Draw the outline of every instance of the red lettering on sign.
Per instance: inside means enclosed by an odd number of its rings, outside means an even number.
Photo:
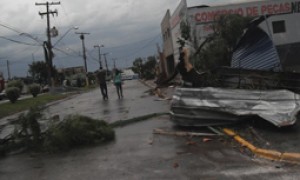
[[[290,3],[286,3],[285,2],[284,7],[285,12],[290,12],[291,10],[291,4]]]
[[[256,7],[247,7],[246,10],[246,15],[249,16],[258,16],[258,8]]]
[[[195,16],[195,21],[197,22],[201,22],[201,14],[200,13],[196,13]]]
[[[261,13],[264,14],[275,14],[286,13],[291,11],[291,7],[290,3],[280,3],[278,4],[273,4],[265,5],[261,6]]]

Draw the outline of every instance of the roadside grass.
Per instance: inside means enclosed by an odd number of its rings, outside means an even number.
[[[46,93],[48,94],[38,95],[38,96],[34,98],[30,98],[26,99],[18,100],[14,103],[9,102],[1,104],[0,105],[0,119],[7,116],[26,110],[34,106],[42,106],[47,104],[47,103],[63,99],[71,95],[73,95],[73,93],[69,94],[54,94]]]
[[[34,107],[46,105],[48,103],[55,101],[60,100],[80,92],[82,93],[90,91],[98,87],[96,86],[98,85],[90,85],[85,87],[77,88],[72,88],[74,89],[68,91],[68,93],[64,94],[53,94],[51,93],[41,94],[34,98],[30,98],[26,99],[18,100],[14,103],[9,102],[1,104],[0,105],[0,119],[7,116],[20,112],[27,110],[31,107],[36,106]]]

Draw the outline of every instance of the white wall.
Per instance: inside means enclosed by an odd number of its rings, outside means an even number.
[[[239,14],[245,16],[252,16],[254,17],[262,15],[270,14],[274,15],[267,19],[271,33],[269,37],[272,37],[275,45],[280,45],[293,43],[300,42],[300,34],[299,30],[300,26],[300,1],[286,0],[273,0],[271,1],[263,1],[244,3],[237,4],[231,5],[220,6],[201,8],[188,8],[187,12],[189,21],[196,32],[198,41],[200,41],[208,35],[212,33],[211,23],[213,22],[215,17],[219,14]],[[272,27],[272,21],[284,20],[286,24],[286,32],[284,33],[273,34]],[[269,32],[265,21],[260,25],[267,33]]]

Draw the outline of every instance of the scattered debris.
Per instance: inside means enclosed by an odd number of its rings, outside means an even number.
[[[65,118],[61,121],[58,120],[59,116],[53,116],[54,120],[49,119],[49,126],[45,128],[41,128],[42,126],[41,119],[43,116],[39,107],[33,107],[26,113],[20,114],[17,119],[12,122],[15,127],[13,132],[2,139],[0,139],[0,156],[14,152],[21,152],[25,150],[40,151],[54,152],[71,149],[80,146],[98,144],[109,141],[114,140],[115,136],[115,133],[112,127],[107,123],[105,121],[93,119],[88,117],[77,115],[71,115]]]
[[[179,166],[180,165],[176,162],[173,164],[173,168],[178,168]]]
[[[202,141],[203,142],[205,143],[206,142],[212,141],[214,139],[208,138],[203,138]]]
[[[158,98],[160,99],[155,99],[155,101],[165,101],[173,99],[171,98]]]
[[[186,142],[186,145],[196,145],[198,144],[194,141],[190,141]]]
[[[270,143],[261,137],[258,133],[253,127],[249,127],[251,134],[255,136],[259,141],[264,142],[265,142],[265,145],[269,146],[270,144]]]
[[[217,88],[211,87],[206,87],[204,88],[176,88],[173,96],[170,113],[171,115],[171,120],[176,124],[180,126],[202,126],[222,125],[235,123],[244,119],[241,117],[258,116],[278,127],[294,125],[297,119],[296,115],[300,110],[300,95],[288,90],[264,90],[242,89]]]
[[[207,133],[201,133],[191,132],[175,131],[177,132],[165,131],[166,130],[155,128],[157,129],[153,129],[153,134],[171,135],[176,136],[220,136],[219,134]]]
[[[152,138],[148,140],[148,144],[151,145],[153,144],[154,140],[153,138]]]
[[[220,135],[224,135],[224,133],[211,126],[206,127],[213,132]]]
[[[188,154],[192,154],[189,152],[176,152],[177,155]]]

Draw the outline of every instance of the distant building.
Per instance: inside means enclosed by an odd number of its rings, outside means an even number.
[[[138,74],[136,74],[130,69],[132,68],[128,69],[123,69],[121,75],[122,80],[127,80],[138,79],[139,75],[138,77]]]
[[[283,71],[296,72],[300,72],[300,62],[297,57],[300,57],[300,33],[298,32],[300,27],[300,1],[288,0],[279,0],[265,1],[249,2],[233,4],[214,6],[209,7],[205,5],[191,7],[187,7],[186,0],[182,0],[171,16],[169,10],[163,18],[161,25],[163,40],[163,47],[166,65],[166,69],[173,69],[169,66],[175,65],[179,55],[178,48],[178,43],[176,42],[181,36],[182,23],[187,23],[190,27],[191,44],[197,47],[209,35],[213,32],[212,24],[218,15],[229,14],[238,14],[244,16],[258,17],[264,15],[272,15],[261,23],[259,25],[268,35],[274,44],[279,56],[281,65]],[[174,59],[173,63],[167,59]],[[171,41],[173,45],[169,45]]]
[[[70,76],[75,74],[84,73],[85,73],[85,71],[84,66],[78,66],[76,67],[61,68],[57,70],[59,71],[57,72],[62,73],[66,76]]]

